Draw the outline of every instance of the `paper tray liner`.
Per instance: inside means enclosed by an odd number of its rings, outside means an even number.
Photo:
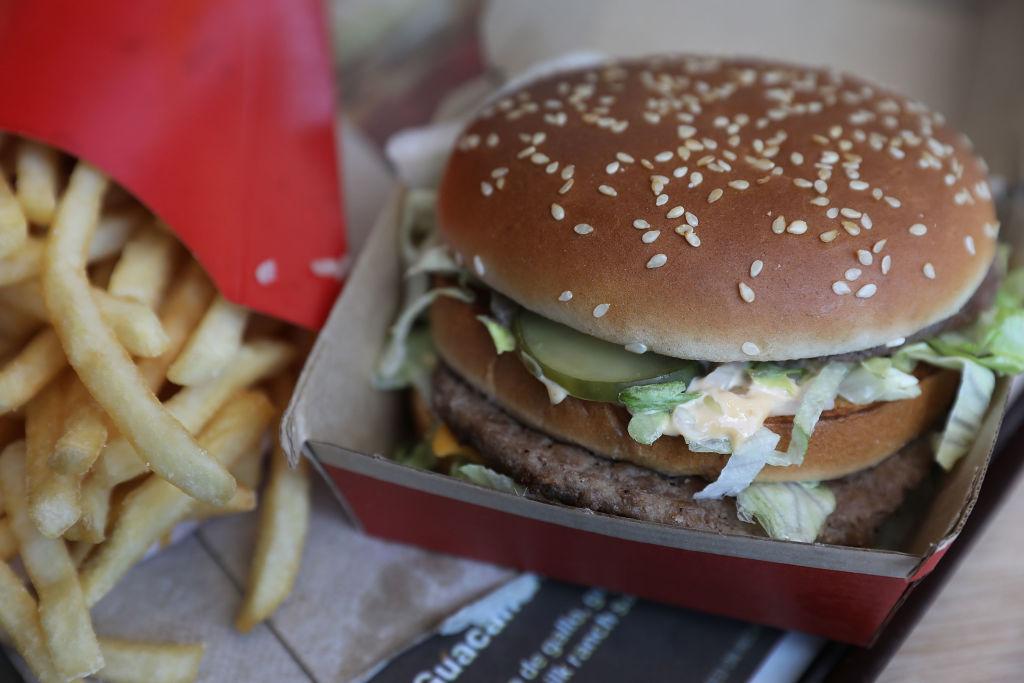
[[[564,580],[600,585],[656,600],[863,645],[871,642],[910,588],[932,570],[958,534],[978,494],[1008,396],[1009,380],[999,380],[991,407],[972,451],[949,473],[943,475],[915,536],[899,551],[795,543],[752,537],[721,535],[623,518],[501,493],[438,474],[407,468],[380,456],[391,452],[402,431],[403,393],[376,391],[370,375],[398,306],[401,276],[396,233],[403,193],[400,187],[392,196],[308,360],[282,425],[282,441],[290,455],[316,458],[352,517],[369,533],[441,551],[535,571]]]
[[[194,253],[227,298],[254,309],[308,327],[320,326],[340,288],[337,265],[347,252],[335,156],[333,76],[323,8],[318,0],[188,0],[170,3],[130,0],[106,0],[101,6],[87,2],[16,2],[0,4],[0,69],[5,83],[0,90],[0,128],[48,143],[104,170],[164,220]]]

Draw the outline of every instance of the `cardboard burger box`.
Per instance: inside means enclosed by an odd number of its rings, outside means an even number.
[[[398,308],[403,274],[397,246],[405,192],[398,188],[389,201],[309,357],[284,422],[282,439],[288,451],[311,458],[326,476],[354,522],[370,534],[431,549],[531,571],[562,580],[596,585],[654,600],[783,628],[800,630],[855,644],[868,644],[917,582],[929,574],[956,538],[977,497],[1008,396],[1009,382],[1001,379],[975,446],[951,473],[941,477],[933,497],[915,515],[917,527],[905,545],[886,550],[797,543],[709,533],[617,517],[484,488],[437,473],[408,468],[386,458],[404,432],[405,394],[375,390],[370,376]]]

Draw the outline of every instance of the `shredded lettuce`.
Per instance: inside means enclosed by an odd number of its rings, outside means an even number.
[[[463,271],[452,257],[450,251],[445,246],[435,245],[423,248],[418,254],[413,262],[407,269],[405,274],[407,278],[422,274],[434,273],[445,274],[457,274]]]
[[[907,346],[898,353],[905,358],[922,361],[943,368],[959,370],[961,374],[961,382],[946,424],[936,446],[936,461],[948,471],[970,448],[978,432],[991,400],[995,385],[995,372],[968,358],[942,356],[924,342]]]
[[[478,315],[477,318],[484,326],[489,334],[499,355],[503,353],[515,351],[516,347],[516,338],[510,329],[493,318],[485,315]]]
[[[417,442],[408,444],[401,446],[393,453],[392,458],[394,461],[407,466],[425,470],[431,470],[437,465],[437,459],[432,450],[429,443],[421,440]]]
[[[735,496],[750,486],[758,474],[766,464],[778,462],[780,454],[776,453],[775,448],[781,436],[762,426],[750,438],[738,445],[728,459],[717,480],[695,494],[694,498],[699,500],[716,499],[725,496]]]
[[[791,395],[795,395],[799,389],[797,382],[804,376],[805,372],[802,368],[790,367],[785,367],[769,362],[752,363],[748,371],[750,375],[752,382],[766,388],[783,390]]]
[[[431,290],[421,295],[406,306],[391,328],[388,341],[378,363],[374,377],[375,387],[382,389],[393,389],[405,386],[401,373],[408,351],[407,340],[418,317],[440,296],[448,296],[467,303],[474,301],[473,292],[453,287],[446,287]]]
[[[467,463],[453,468],[451,472],[452,476],[468,481],[475,484],[507,493],[522,496],[527,492],[523,487],[517,484],[509,477],[485,466],[473,463]]]
[[[756,521],[772,539],[812,542],[818,537],[829,515],[834,511],[836,504],[835,496],[828,487],[816,483],[800,482],[781,483],[753,483],[736,496],[737,515],[742,521],[751,522]]]
[[[921,392],[917,378],[913,375],[898,369],[890,358],[878,357],[864,360],[847,375],[839,386],[838,395],[849,402],[861,405],[881,401],[893,401],[918,397]]]
[[[664,434],[671,424],[671,413],[663,411],[658,412],[640,413],[632,416],[628,424],[627,431],[632,439],[643,445],[651,445]]]
[[[697,398],[700,394],[687,392],[687,382],[679,381],[639,385],[628,387],[618,394],[619,401],[633,414],[656,412],[670,412],[677,406]]]
[[[790,441],[786,454],[785,465],[798,465],[802,463],[807,450],[810,437],[823,410],[833,405],[840,385],[851,370],[850,363],[832,362],[826,365],[812,378],[806,382],[803,395],[794,417]]]

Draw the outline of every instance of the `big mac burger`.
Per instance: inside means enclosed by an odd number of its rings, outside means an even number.
[[[430,273],[430,287],[411,292],[377,372],[381,386],[400,386],[419,372],[417,384],[436,421],[425,445],[405,452],[406,460],[509,490],[599,512],[708,531],[857,545],[869,544],[876,529],[931,472],[951,468],[968,451],[989,404],[997,374],[1024,368],[1024,274],[1007,274],[984,164],[964,137],[924,105],[850,75],[823,69],[751,60],[662,56],[557,73],[497,95],[470,121],[456,143],[436,194],[436,231],[413,232],[407,244],[412,274]]]

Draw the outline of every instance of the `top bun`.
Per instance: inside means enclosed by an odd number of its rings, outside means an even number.
[[[852,352],[893,343],[958,312],[981,283],[994,258],[998,227],[982,160],[973,153],[969,141],[922,104],[855,77],[823,69],[752,60],[667,56],[604,64],[549,76],[502,94],[481,111],[458,140],[439,190],[438,216],[442,237],[487,285],[537,313],[597,337],[677,357],[714,361],[798,359]]]

